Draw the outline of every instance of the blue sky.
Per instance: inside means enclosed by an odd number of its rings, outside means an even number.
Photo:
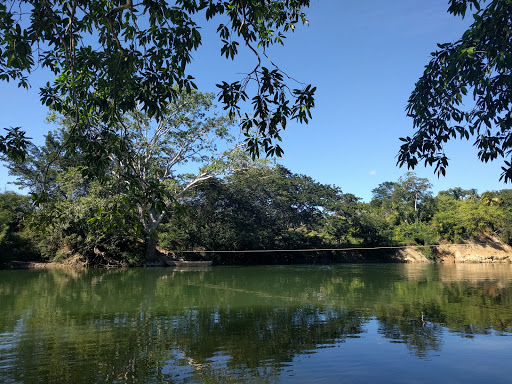
[[[300,27],[286,39],[284,47],[272,47],[269,55],[285,72],[301,81],[317,85],[316,107],[313,112],[313,120],[307,125],[291,123],[282,135],[285,154],[278,162],[295,172],[308,175],[320,182],[340,186],[345,193],[352,193],[367,201],[371,200],[371,190],[383,181],[395,181],[408,170],[396,167],[396,157],[400,144],[399,137],[413,135],[412,122],[405,114],[407,99],[437,43],[453,41],[461,36],[471,19],[463,20],[447,14],[448,0],[396,0],[389,2],[378,1],[312,0],[308,13],[309,27]],[[446,177],[437,178],[432,169],[419,166],[415,171],[418,176],[428,178],[433,185],[434,192],[452,187],[477,188],[479,192],[511,187],[499,181],[501,162],[483,164],[478,161],[472,142],[457,140],[447,145],[446,149],[450,162]],[[44,123],[47,111],[39,102],[38,88],[46,81],[45,74],[36,72],[32,78],[32,89],[28,92],[11,83],[0,83],[1,118],[0,127],[22,126],[37,144],[51,127]],[[201,91],[216,92],[215,83],[239,79],[254,67],[255,59],[245,51],[233,62],[220,57],[220,44],[215,37],[215,26],[203,24],[203,47],[198,51],[190,68]],[[8,182],[7,170],[0,166],[0,189],[14,189]]]

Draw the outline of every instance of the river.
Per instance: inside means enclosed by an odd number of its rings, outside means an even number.
[[[169,268],[110,270],[28,270],[0,271],[0,383],[7,383],[219,383],[349,383],[392,382],[397,383],[510,382],[512,375],[512,266],[508,264],[461,264],[439,265],[379,264],[343,264],[326,266],[213,267],[200,270],[176,270]]]

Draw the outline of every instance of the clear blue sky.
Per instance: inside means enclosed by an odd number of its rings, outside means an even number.
[[[371,190],[383,181],[395,181],[408,170],[396,167],[396,157],[400,144],[399,137],[413,135],[412,122],[405,114],[407,99],[437,43],[453,41],[459,38],[471,20],[462,20],[447,14],[448,0],[408,0],[380,1],[312,0],[308,13],[309,27],[301,27],[287,38],[284,47],[274,47],[269,51],[271,57],[285,72],[303,82],[311,83],[318,87],[313,119],[308,125],[290,124],[282,136],[285,155],[278,161],[294,172],[308,175],[320,182],[340,186],[345,193],[352,193],[367,201],[371,200]],[[434,186],[434,192],[452,187],[477,188],[479,192],[511,187],[499,181],[501,162],[483,164],[478,161],[472,142],[458,140],[445,146],[450,162],[446,177],[437,178],[432,168],[418,167],[415,171],[418,176],[428,178]],[[1,118],[0,127],[22,126],[38,144],[50,127],[44,123],[47,111],[39,102],[38,87],[47,80],[42,73],[35,73],[30,91],[21,90],[11,83],[0,83]],[[191,70],[201,91],[217,92],[215,84],[221,81],[239,79],[255,65],[254,57],[247,53],[242,53],[239,59],[232,62],[220,57],[220,44],[215,38],[215,27],[204,24],[203,33],[204,45],[194,57]],[[0,171],[0,188],[14,189],[8,183],[7,171],[2,167]]]

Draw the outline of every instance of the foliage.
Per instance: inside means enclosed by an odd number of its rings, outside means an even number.
[[[50,260],[61,260],[75,254],[79,255],[88,263],[92,265],[115,265],[140,263],[143,259],[143,245],[139,240],[137,221],[132,209],[126,205],[122,195],[111,195],[109,186],[101,186],[97,183],[92,183],[86,194],[77,193],[83,184],[79,170],[72,168],[58,177],[58,182],[62,190],[66,192],[64,198],[43,204],[33,217],[33,226],[38,247],[43,257]]]
[[[35,252],[33,248],[29,234],[25,231],[25,227],[33,208],[27,196],[23,196],[12,192],[5,192],[0,195],[0,266],[14,259],[20,260],[34,257]]]
[[[48,200],[53,200],[61,198],[67,194],[61,189],[61,187],[68,188],[58,183],[58,177],[71,168],[76,168],[79,174],[79,180],[85,180],[81,175],[82,171],[88,169],[82,165],[86,163],[82,154],[76,151],[62,151],[62,144],[68,140],[69,135],[67,131],[62,128],[54,132],[49,132],[45,137],[44,145],[38,147],[32,144],[27,147],[26,157],[21,161],[9,161],[7,165],[9,169],[9,174],[16,177],[14,184],[20,188],[28,191],[35,199],[37,203]],[[85,194],[86,185],[84,183],[81,193]]]
[[[58,259],[60,261],[74,254],[79,254],[85,262],[96,265],[119,265],[125,263],[139,263],[141,259],[140,254],[141,245],[138,239],[140,230],[127,195],[118,189],[113,180],[96,181],[85,175],[87,168],[79,165],[83,158],[80,152],[67,151],[61,156],[55,156],[55,150],[61,147],[68,133],[62,129],[46,135],[46,144],[39,148],[32,145],[24,162],[10,162],[10,173],[17,176],[17,184],[29,190],[37,203],[37,209],[31,214],[24,232],[33,243],[41,257],[50,260]]]
[[[219,99],[231,114],[239,116],[248,135],[248,144],[253,154],[257,155],[261,145],[267,154],[279,156],[283,151],[276,142],[280,140],[280,130],[285,128],[289,119],[305,122],[310,118],[314,100],[315,87],[300,84],[295,90],[290,83],[292,79],[273,64],[269,69],[262,65],[262,57],[267,57],[266,49],[273,44],[283,44],[286,33],[294,30],[298,22],[307,23],[304,9],[309,8],[309,0],[282,1],[238,0],[180,0],[172,3],[144,0],[140,3],[102,0],[41,1],[31,0],[7,0],[0,3],[0,80],[18,82],[18,86],[29,87],[29,73],[39,66],[52,72],[54,79],[41,89],[41,102],[64,115],[71,116],[74,124],[69,143],[81,145],[97,163],[91,164],[94,170],[109,156],[102,141],[108,139],[107,147],[122,137],[109,131],[122,122],[126,114],[140,107],[144,113],[160,121],[164,119],[167,105],[176,101],[181,91],[195,88],[194,79],[188,69],[194,53],[203,42],[199,25],[201,18],[218,25],[217,32],[222,43],[220,55],[233,60],[238,55],[240,46],[244,46],[255,55],[255,67],[240,80],[230,83],[219,81]],[[252,114],[242,115],[240,105],[250,97],[249,84],[255,84],[255,93],[251,100],[254,109]],[[0,152],[11,153],[13,140],[1,137]],[[95,121],[98,117],[106,126],[99,132]],[[14,151],[21,151],[24,146],[14,142]],[[257,135],[251,136],[252,127],[256,128]]]
[[[246,145],[233,135],[231,129],[232,121],[225,116],[217,116],[213,103],[213,95],[193,91],[181,94],[177,102],[167,105],[163,121],[157,123],[142,111],[133,111],[118,127],[118,133],[124,135],[119,148],[110,152],[104,167],[105,174],[97,178],[97,172],[80,165],[88,162],[81,147],[70,147],[60,156],[55,155],[63,146],[73,128],[72,119],[55,116],[50,117],[62,126],[58,132],[47,134],[46,145],[41,148],[31,147],[28,158],[23,162],[11,162],[11,173],[18,176],[18,184],[29,189],[39,199],[40,204],[47,204],[50,210],[63,210],[71,220],[89,220],[94,224],[102,226],[126,226],[130,236],[141,236],[146,246],[147,259],[155,257],[156,230],[165,217],[173,214],[186,191],[205,180],[249,168],[254,164],[243,150]],[[52,229],[59,233],[45,254],[54,254],[56,244],[66,244],[64,248],[79,249],[87,255],[92,255],[91,250],[98,249],[100,244],[109,249],[105,236],[95,236],[96,241],[87,245],[77,246],[82,241],[88,242],[86,227],[76,226],[65,219]],[[57,229],[63,223],[77,230],[80,235],[72,239]],[[58,216],[45,214],[47,208],[43,208],[38,220],[47,216],[49,225]],[[69,212],[70,204],[82,205],[83,212]],[[101,185],[103,191],[99,196],[93,190]],[[98,130],[102,129],[102,122],[97,120]],[[116,228],[113,236],[122,237]],[[125,240],[115,240],[116,244]]]
[[[495,193],[497,199],[500,207],[503,212],[504,218],[496,232],[505,243],[512,244],[512,190],[508,189],[504,189]]]
[[[468,9],[475,10],[473,23],[460,39],[453,43],[438,44],[439,50],[433,53],[430,61],[410,97],[406,112],[412,117],[416,132],[412,137],[402,138],[403,143],[398,156],[398,164],[414,168],[421,160],[426,164],[435,165],[435,172],[444,176],[448,158],[444,151],[444,143],[453,138],[468,139],[474,137],[479,159],[486,162],[501,158],[509,158],[512,151],[512,126],[510,73],[512,69],[512,37],[510,33],[511,23],[512,2],[508,0],[450,0],[449,12],[464,17]],[[512,163],[505,159],[501,179],[507,181],[512,180]]]
[[[452,199],[456,200],[473,199],[477,199],[478,197],[477,191],[478,190],[474,189],[465,190],[459,187],[455,187],[445,191],[440,191],[437,196],[446,196],[451,198]]]
[[[404,222],[394,228],[394,239],[398,242],[402,244],[414,244],[427,245],[438,244],[438,236],[435,230],[432,226],[425,222],[418,221],[413,223],[408,223]]]
[[[483,233],[499,235],[503,241],[510,242],[512,235],[510,228],[512,216],[511,212],[512,194],[507,190],[496,192],[485,192],[478,196],[476,189],[465,190],[459,187],[452,188],[446,191],[442,191],[433,199],[430,185],[427,179],[419,179],[413,173],[408,173],[395,182],[384,182],[372,191],[374,196],[367,208],[369,212],[382,216],[389,225],[393,235],[385,240],[388,244],[393,241],[403,244],[415,244],[426,245],[437,244],[441,239],[453,242],[462,242],[476,237]],[[374,228],[377,221],[373,220]],[[436,256],[429,253],[430,257]]]
[[[177,250],[197,250],[199,255],[201,249],[216,250],[242,250],[335,248],[350,245],[363,245],[370,246],[391,244],[392,236],[390,225],[380,216],[372,212],[355,195],[345,194],[337,187],[321,184],[304,175],[295,174],[280,165],[272,168],[260,167],[236,173],[222,180],[210,180],[191,191],[184,203],[185,211],[163,224],[159,237],[162,248]],[[318,260],[320,255],[290,254],[282,253],[235,254],[207,255],[222,263],[233,262],[262,263],[288,262],[309,257],[310,261]]]
[[[26,155],[27,148],[30,144],[29,139],[25,136],[25,132],[21,131],[21,127],[16,127],[12,128],[5,128],[6,133],[5,136],[0,134],[0,160],[5,160],[9,158],[18,161],[23,161]],[[0,3],[0,7],[2,6]]]
[[[469,199],[463,200],[455,200],[445,196],[437,196],[438,210],[432,218],[432,225],[441,237],[450,241],[458,242],[475,237],[479,234],[483,232],[495,233],[498,228],[503,225],[505,218],[504,212],[500,207],[491,205],[486,205],[482,199],[476,200]]]
[[[57,159],[52,156],[52,149],[59,148],[68,131],[64,130],[47,135],[46,147],[32,149],[23,163],[12,163],[11,171],[18,176],[18,182],[34,191],[47,187],[47,197],[31,215],[31,226],[27,236],[35,242],[39,251],[46,259],[60,260],[77,253],[89,264],[111,265],[138,264],[151,259],[150,250],[155,250],[157,244],[182,256],[181,251],[196,251],[186,258],[201,257],[204,250],[241,251],[207,256],[219,263],[235,263],[264,264],[326,261],[330,255],[314,251],[319,248],[367,247],[408,244],[431,245],[443,240],[454,242],[467,241],[484,233],[498,235],[509,243],[512,236],[512,194],[510,190],[485,192],[480,195],[473,189],[452,188],[433,197],[430,182],[409,172],[394,182],[384,182],[373,190],[374,197],[370,203],[364,203],[355,195],[344,193],[338,187],[319,183],[305,175],[296,174],[280,165],[273,166],[263,161],[252,163],[248,157],[237,149],[238,142],[224,125],[230,121],[208,112],[211,96],[192,92],[182,99],[188,107],[169,106],[170,115],[164,125],[153,125],[145,113],[132,114],[124,123],[132,127],[125,138],[124,157],[111,156],[107,174],[99,179],[79,165],[83,160],[81,151],[67,151]],[[16,220],[0,211],[0,222],[3,236]],[[308,253],[274,252],[243,253],[248,250],[277,250],[310,249]],[[424,255],[435,260],[436,255],[425,247]],[[195,163],[198,168],[196,173],[190,171]],[[46,182],[41,175],[46,169]],[[216,149],[222,145],[229,149]]]
[[[394,242],[392,234],[392,228],[389,222],[379,214],[368,209],[368,205],[364,205],[364,207],[354,219],[352,237],[356,243],[365,246],[373,246],[394,245]]]
[[[164,117],[159,124],[154,121],[145,113],[136,110],[125,120],[125,125],[129,128],[123,141],[123,153],[111,154],[109,167],[111,175],[121,189],[129,198],[144,232],[148,259],[154,257],[155,247],[155,232],[166,215],[172,215],[175,207],[187,190],[206,180],[231,173],[238,169],[250,168],[253,164],[243,151],[245,145],[230,130],[232,121],[226,117],[216,115],[213,103],[213,95],[192,91],[190,94],[182,93],[177,101],[167,106]]]
[[[424,178],[418,178],[414,173],[408,172],[396,182],[386,182],[382,183],[372,191],[373,197],[371,204],[374,208],[395,225],[403,222],[410,223],[420,220],[426,220],[432,213],[433,205],[431,188],[432,186],[428,180]]]
[[[340,193],[338,189],[315,182],[307,176],[294,174],[285,168],[278,166],[273,168],[259,167],[238,172],[222,180],[211,180],[195,188],[184,202],[187,209],[182,215],[165,224],[160,235],[160,242],[165,248],[176,249],[202,249],[233,250],[313,248],[322,245],[320,233],[323,221],[323,209],[333,202],[335,196]],[[244,260],[251,262],[266,260],[273,263],[275,255],[249,255]],[[223,255],[221,261],[225,261],[229,258]]]

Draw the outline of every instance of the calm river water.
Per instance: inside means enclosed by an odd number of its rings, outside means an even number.
[[[168,383],[275,383],[367,383],[372,382],[435,383],[510,383],[512,376],[512,265],[420,265],[372,264],[364,265],[242,267],[215,267],[203,270],[176,271],[171,268],[107,270],[0,271],[0,383],[6,383]]]

